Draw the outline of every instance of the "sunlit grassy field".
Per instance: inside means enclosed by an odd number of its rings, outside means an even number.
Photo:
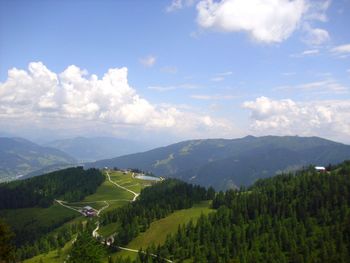
[[[210,208],[210,203],[207,201],[195,205],[191,208],[177,211],[164,218],[151,223],[150,228],[143,233],[138,236],[127,245],[127,248],[136,249],[145,248],[149,246],[153,243],[157,245],[165,242],[167,235],[176,233],[179,225],[186,224],[191,220],[195,223],[201,214],[207,214],[216,211]],[[129,257],[135,260],[137,253],[126,251],[121,251],[113,255],[116,256]]]

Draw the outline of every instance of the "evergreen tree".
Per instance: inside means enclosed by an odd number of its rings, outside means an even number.
[[[15,248],[13,244],[13,239],[14,235],[7,224],[2,220],[0,218],[0,262],[4,261],[6,262],[10,261],[14,259],[14,256]]]
[[[93,263],[97,263],[102,262],[104,256],[105,256],[106,252],[103,246],[94,239],[89,232],[83,231],[85,232],[80,233],[74,243],[70,252],[68,262],[71,263],[87,263],[85,262]]]

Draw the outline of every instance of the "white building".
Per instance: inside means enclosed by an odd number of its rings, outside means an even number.
[[[326,172],[326,168],[322,166],[316,166],[315,169],[317,172]]]

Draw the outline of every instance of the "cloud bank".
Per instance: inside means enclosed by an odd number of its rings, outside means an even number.
[[[89,75],[85,70],[73,65],[66,68],[62,73],[58,74],[51,71],[41,62],[33,62],[28,65],[28,70],[22,70],[13,68],[8,71],[8,78],[4,83],[0,83],[0,122],[4,125],[10,125],[20,121],[32,126],[50,119],[50,125],[54,125],[59,128],[65,129],[68,123],[82,123],[86,122],[96,125],[102,123],[122,127],[137,127],[141,131],[164,130],[175,133],[181,133],[188,136],[194,136],[202,130],[204,134],[223,130],[232,131],[232,126],[224,120],[215,120],[211,117],[204,114],[198,114],[194,112],[187,112],[180,110],[173,106],[154,105],[137,94],[136,90],[129,86],[127,76],[128,72],[126,67],[110,69],[100,78],[93,74]]]
[[[243,103],[243,108],[250,110],[251,124],[251,128],[255,131],[261,134],[299,135],[308,136],[321,136],[329,138],[333,138],[339,140],[341,139],[349,142],[350,130],[350,100],[344,100],[323,101],[303,102],[296,102],[290,99],[275,100],[265,97],[260,97],[252,101],[247,101]]]

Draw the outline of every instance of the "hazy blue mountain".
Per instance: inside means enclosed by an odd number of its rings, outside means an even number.
[[[251,184],[258,179],[271,176],[281,171],[294,170],[310,164],[319,165],[325,165],[337,163],[350,158],[350,146],[316,137],[279,136],[270,136],[258,137],[249,136],[239,139],[211,139],[186,141],[155,149],[149,151],[91,163],[85,166],[102,167],[138,168],[158,175],[174,177],[207,186],[211,185],[219,189]]]
[[[63,152],[57,149],[40,146],[30,141],[20,138],[14,138],[0,137],[0,181],[8,180],[21,177],[49,166],[55,166],[58,170],[61,166],[65,166],[76,162],[74,158]]]
[[[151,147],[141,143],[129,140],[113,138],[111,137],[93,137],[89,138],[83,137],[76,137],[76,138],[57,140],[50,142],[44,145],[56,148],[67,153],[75,158],[80,161],[97,161],[95,160],[110,158],[123,155],[139,152],[151,149]]]

